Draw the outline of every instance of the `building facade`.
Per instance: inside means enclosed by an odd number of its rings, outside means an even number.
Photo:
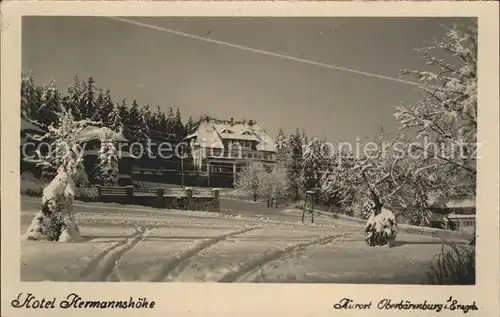
[[[242,170],[244,166],[252,162],[258,162],[268,166],[274,166],[276,163],[277,150],[271,137],[259,126],[251,121],[242,121],[209,119],[207,120],[200,120],[196,126],[184,140],[190,144],[190,158],[195,169],[210,178],[212,176],[226,175],[234,180],[238,172]]]
[[[431,227],[460,231],[474,232],[476,220],[476,211],[475,200],[470,197],[452,197],[452,198],[437,200],[431,203],[431,208],[432,214],[430,219]]]

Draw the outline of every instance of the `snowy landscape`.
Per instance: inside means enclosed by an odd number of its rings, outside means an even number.
[[[211,115],[206,114],[206,103],[221,103],[232,96],[243,104],[252,90],[232,79],[240,74],[239,62],[226,77],[213,70],[207,72],[209,80],[198,82],[188,76],[182,86],[169,91],[179,99],[177,111],[171,106],[151,106],[166,87],[152,88],[144,97],[152,98],[145,104],[110,93],[111,89],[98,88],[93,76],[82,81],[78,74],[64,80],[68,88],[60,88],[54,79],[40,85],[35,72],[24,71],[21,89],[21,281],[158,282],[350,283],[373,284],[475,284],[475,221],[477,126],[477,21],[464,18],[461,24],[449,24],[435,41],[418,50],[423,67],[416,71],[395,63],[404,78],[343,68],[240,45],[236,48],[266,58],[280,58],[306,68],[312,66],[413,88],[406,95],[391,87],[382,92],[366,89],[363,93],[349,93],[345,100],[360,96],[379,109],[369,115],[370,103],[361,108],[331,108],[329,88],[323,87],[324,107],[338,116],[336,125],[293,115],[299,111],[320,117],[312,104],[289,113],[285,107],[275,113],[249,104],[234,109],[228,106]],[[195,120],[190,98],[182,99],[175,89],[184,89],[184,96],[195,96],[216,73],[223,85],[239,85],[235,98],[232,91],[200,94],[199,119]],[[269,79],[262,96],[286,104],[288,92],[278,92],[268,87],[281,87],[281,78],[272,80],[274,72],[253,78],[253,85]],[[173,32],[170,28],[151,25],[128,19],[101,18],[118,25],[143,29],[151,34]],[[127,85],[133,78],[103,75],[114,88]],[[39,71],[45,60],[34,53],[26,67]],[[202,38],[202,43],[235,49],[235,44]],[[351,148],[338,147],[331,138],[352,138]],[[293,66],[276,63],[286,74],[297,72],[296,78],[305,78]],[[323,39],[309,38],[307,33],[303,40],[322,51]],[[386,109],[390,92],[400,98],[390,112]],[[145,86],[141,83],[120,92],[141,94]],[[377,111],[391,116],[390,131],[383,124],[384,114],[373,120]],[[217,63],[209,58],[201,60],[195,60],[209,69]],[[266,62],[256,58],[254,66],[264,71]],[[148,73],[141,73],[144,81],[156,71],[152,65]],[[85,67],[74,60],[74,67],[87,74]],[[174,32],[175,36],[193,39],[188,33]],[[250,117],[234,120],[232,112]],[[184,48],[181,54],[191,55],[194,49]],[[311,90],[301,96],[312,102]],[[407,58],[407,50],[400,50],[400,59]],[[162,155],[163,146],[168,145],[168,157]],[[160,43],[148,37],[143,43]],[[273,132],[267,131],[262,121],[270,125]],[[304,85],[289,90],[293,95]],[[344,87],[337,90],[335,95],[342,95]],[[125,68],[123,61],[115,71]],[[390,44],[380,46],[381,52]],[[190,116],[184,121],[184,111]]]
[[[441,251],[443,239],[417,234],[400,234],[397,246],[392,248],[367,246],[364,240],[363,225],[344,220],[339,220],[318,216],[315,224],[302,224],[299,210],[292,211],[282,210],[267,214],[255,214],[256,207],[250,202],[239,202],[241,208],[251,209],[244,215],[231,215],[229,210],[220,214],[172,210],[167,212],[145,207],[140,207],[76,203],[75,209],[84,240],[77,243],[61,243],[26,241],[22,243],[21,266],[21,280],[26,281],[95,281],[192,282],[346,283],[423,284],[433,256]],[[21,214],[22,230],[25,231],[38,206],[37,199],[25,198],[22,204],[23,210]],[[265,203],[260,203],[258,207],[266,211]],[[463,239],[457,243],[467,243]]]

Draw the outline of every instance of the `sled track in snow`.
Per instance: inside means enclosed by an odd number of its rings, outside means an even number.
[[[230,272],[221,277],[218,281],[222,283],[242,282],[252,273],[264,267],[270,263],[285,257],[311,246],[328,244],[340,238],[348,238],[354,235],[350,233],[344,233],[342,234],[332,235],[313,240],[314,241],[305,242],[287,247],[283,249],[272,252],[254,260],[250,261],[235,271]]]
[[[190,259],[195,256],[202,251],[219,242],[231,237],[248,232],[253,230],[260,229],[260,227],[254,227],[236,231],[230,232],[223,235],[217,236],[209,239],[201,243],[195,247],[185,252],[178,257],[174,260],[166,263],[160,270],[160,271],[156,276],[152,278],[150,282],[162,282],[169,274],[173,274],[176,277],[180,275],[185,268],[189,263]]]
[[[137,227],[135,233],[131,235],[126,239],[120,241],[102,252],[94,258],[80,274],[80,279],[84,281],[96,282],[101,281],[107,281],[115,269],[116,263],[124,254],[130,250],[145,238],[145,234],[149,232],[152,228],[146,230],[142,227]]]

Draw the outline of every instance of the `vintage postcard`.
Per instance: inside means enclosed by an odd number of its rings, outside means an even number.
[[[346,316],[396,314],[403,316],[499,315],[499,23],[497,2],[354,2],[338,3],[316,2],[44,2],[2,2],[1,96],[2,316],[108,316],[120,313],[151,316]]]

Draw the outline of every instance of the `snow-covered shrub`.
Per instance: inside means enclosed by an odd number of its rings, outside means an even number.
[[[424,279],[424,283],[436,285],[475,285],[476,280],[475,267],[475,262],[476,258],[475,253],[475,248],[470,246],[447,245],[443,245],[441,252],[436,255],[431,262],[431,266]]]
[[[390,248],[394,245],[397,234],[397,227],[396,218],[392,211],[388,209],[381,206],[377,207],[375,203],[372,203],[372,211],[367,221],[365,232],[365,239],[368,245],[372,246],[379,245],[388,245]]]
[[[98,201],[99,196],[98,189],[95,187],[90,187],[84,186],[86,187],[76,187],[75,190],[75,199],[83,201]]]

